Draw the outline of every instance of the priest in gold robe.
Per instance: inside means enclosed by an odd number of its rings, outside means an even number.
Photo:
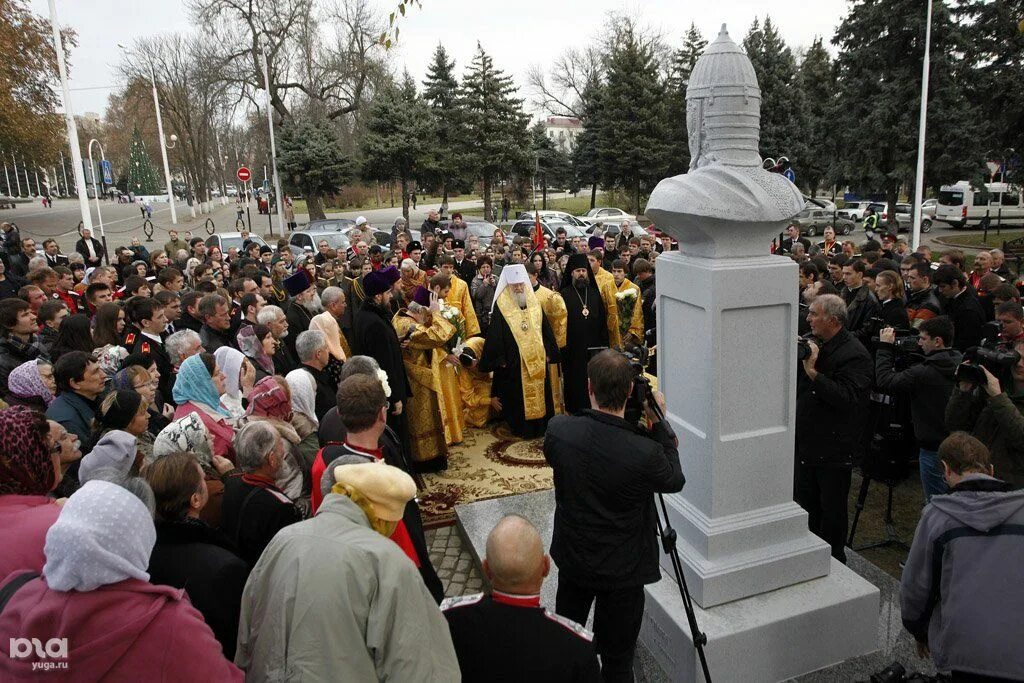
[[[527,271],[522,264],[511,264],[503,269],[496,288],[490,323],[478,369],[482,372],[493,372],[491,394],[500,410],[500,415],[508,424],[513,433],[522,438],[534,438],[543,435],[548,421],[554,414],[554,402],[548,364],[558,361],[558,348],[552,328],[543,312],[541,304],[529,283]]]
[[[642,344],[644,339],[644,325],[642,309],[642,293],[639,286],[630,281],[626,276],[626,261],[617,258],[612,264],[612,275],[615,283],[620,316],[620,329],[624,346],[634,346]]]
[[[479,360],[482,356],[485,341],[484,337],[473,337],[466,342],[460,357],[462,367],[458,376],[466,425],[480,428],[485,427],[497,412],[497,400],[491,397],[492,378],[490,373],[484,373],[479,368]]]
[[[620,331],[618,308],[616,297],[616,288],[613,276],[602,267],[603,247],[592,247],[587,256],[588,262],[593,273],[600,293],[600,297],[605,310],[609,341],[608,346],[614,348],[621,348],[622,342]],[[591,238],[592,241],[601,238]]]
[[[477,336],[481,334],[481,328],[473,304],[468,284],[456,275],[455,268],[455,260],[450,256],[445,255],[438,258],[439,273],[447,274],[451,279],[450,291],[445,301],[460,310],[465,320],[466,338]]]
[[[402,355],[412,394],[407,409],[413,468],[420,472],[436,472],[446,468],[448,451],[445,438],[440,396],[441,389],[438,368],[440,359],[447,355],[445,345],[455,332],[455,327],[440,314],[439,299],[425,288],[421,287],[414,291],[412,300],[393,317],[393,325],[402,344]]]
[[[461,443],[464,439],[464,411],[459,380],[460,364],[459,358],[452,352],[456,346],[465,342],[465,328],[467,322],[464,317],[461,331],[449,315],[463,315],[458,307],[452,305],[448,302],[452,285],[458,278],[454,278],[440,271],[428,279],[428,292],[437,298],[441,309],[439,314],[454,326],[452,336],[447,340],[444,348],[435,351],[434,363],[440,389],[439,397],[446,444],[451,445]]]
[[[531,262],[526,267],[533,291],[539,301],[546,320],[551,327],[559,350],[563,349],[566,345],[567,337],[567,310],[565,302],[560,293],[541,285],[539,281],[540,269],[536,264]],[[548,371],[552,389],[555,414],[565,414],[565,409],[562,385],[561,367],[558,362],[548,364]]]

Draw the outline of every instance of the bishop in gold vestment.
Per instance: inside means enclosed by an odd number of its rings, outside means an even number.
[[[519,263],[504,267],[498,283],[491,315],[491,322],[478,368],[482,372],[493,372],[491,396],[498,399],[501,405],[501,416],[516,435],[525,438],[534,438],[543,435],[548,420],[554,413],[554,403],[548,365],[558,359],[558,348],[553,331],[529,282],[525,267]]]

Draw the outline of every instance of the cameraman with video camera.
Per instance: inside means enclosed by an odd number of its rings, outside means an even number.
[[[590,408],[575,416],[557,415],[549,421],[543,447],[544,457],[553,469],[556,506],[550,555],[559,569],[555,612],[584,625],[596,600],[594,620],[595,644],[602,663],[602,676],[605,681],[631,681],[633,657],[644,608],[644,585],[660,580],[655,493],[680,492],[684,483],[676,443],[667,427],[661,423],[654,409],[645,402],[644,408],[653,425],[648,437],[623,418],[634,383],[635,369],[624,355],[608,348],[596,354],[587,365]],[[656,391],[653,398],[664,413],[664,397]]]
[[[945,423],[945,408],[955,384],[954,374],[962,359],[962,354],[949,348],[954,335],[953,323],[945,315],[921,321],[916,342],[924,356],[923,362],[915,363],[898,373],[895,368],[897,359],[896,332],[891,326],[881,330],[875,358],[876,386],[879,391],[906,394],[911,400],[910,409],[915,438],[919,449],[919,470],[926,503],[934,496],[946,493],[947,487],[938,458],[938,446],[948,434]]]
[[[957,370],[957,383],[946,406],[945,417],[946,426],[949,431],[966,431],[986,445],[991,453],[992,464],[1003,479],[1015,489],[1024,488],[1024,400],[1024,342],[1016,342],[1011,349],[1003,348],[1001,354],[1011,359],[1016,353],[1016,361],[1002,379],[997,377],[981,362],[969,362],[964,364],[976,370],[972,374]],[[989,351],[988,355],[995,355],[987,349],[980,349],[981,353]]]
[[[844,563],[848,521],[848,499],[854,461],[860,453],[869,391],[873,380],[872,362],[867,350],[847,328],[847,306],[838,295],[819,295],[811,303],[807,319],[815,340],[806,342],[807,356],[803,358],[797,375],[795,501],[808,512],[809,529],[831,545],[832,556]]]

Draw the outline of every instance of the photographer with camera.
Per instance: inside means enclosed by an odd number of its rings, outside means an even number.
[[[866,349],[846,328],[847,306],[838,295],[818,295],[810,306],[807,318],[816,341],[806,341],[808,356],[802,360],[797,376],[795,499],[809,514],[809,529],[831,545],[833,557],[845,563],[846,559],[844,547],[848,522],[848,498],[854,461],[861,450],[868,395],[873,379],[872,360]]]
[[[948,433],[945,423],[945,408],[955,384],[954,374],[962,359],[962,354],[947,347],[954,337],[954,326],[947,316],[941,316],[920,322],[916,344],[924,354],[923,362],[914,364],[898,373],[895,368],[897,360],[896,332],[892,327],[881,329],[875,358],[876,386],[880,391],[907,395],[911,400],[910,409],[915,438],[919,449],[919,470],[926,503],[935,495],[946,494],[946,486],[937,452],[939,445]],[[914,340],[910,337],[899,340]]]
[[[643,406],[653,426],[648,437],[623,418],[636,373],[628,358],[608,348],[596,354],[587,365],[590,408],[575,416],[557,415],[549,421],[543,447],[545,459],[553,469],[556,506],[550,555],[559,569],[555,612],[584,625],[592,605],[596,602],[594,621],[595,641],[605,681],[631,681],[633,657],[644,608],[644,585],[660,580],[655,493],[679,492],[685,483],[674,438],[648,402]],[[653,398],[664,413],[664,397],[656,391]]]
[[[964,364],[974,373],[967,373],[958,367],[957,383],[946,406],[945,417],[946,426],[949,431],[966,431],[984,443],[991,453],[992,463],[1003,479],[1015,489],[1024,487],[1024,402],[1024,342],[1017,342],[1012,351],[982,349],[974,350],[979,356],[998,357],[1004,364],[1016,359],[1005,378],[1008,385],[1004,391],[1001,381],[984,365],[985,359]]]
[[[1024,679],[1024,655],[1019,620],[1024,608],[1024,588],[1019,580],[1020,568],[1024,563],[1024,537],[1018,532],[1024,525],[1024,494],[995,477],[988,450],[982,443],[964,432],[955,432],[942,442],[938,452],[951,495],[936,496],[923,512],[902,574],[900,596],[903,625],[915,637],[919,657],[931,657],[938,670],[951,673],[951,681],[1004,681]]]

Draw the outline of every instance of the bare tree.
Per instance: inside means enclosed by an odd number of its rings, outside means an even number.
[[[588,87],[600,79],[603,71],[603,53],[592,45],[584,48],[571,48],[555,60],[550,69],[550,75],[546,74],[541,66],[533,65],[529,68],[527,78],[531,92],[531,103],[540,110],[555,115],[583,118],[583,105]]]
[[[206,211],[209,189],[216,184],[212,161],[217,157],[214,133],[216,123],[222,121],[229,101],[226,82],[219,70],[216,56],[201,37],[172,34],[135,42],[120,70],[128,80],[148,78],[152,69],[159,93],[162,112],[167,122],[166,128],[179,136],[175,151],[181,163],[186,185],[194,201],[202,202]]]
[[[256,108],[265,107],[264,52],[267,56],[270,103],[278,124],[291,125],[299,112],[336,121],[347,137],[358,124],[358,112],[370,101],[377,83],[388,76],[385,47],[378,41],[384,25],[372,11],[367,0],[338,0],[332,3],[309,0],[190,0],[190,7],[198,23],[206,28],[206,39],[217,48],[224,77],[231,87]],[[310,218],[324,217],[320,195],[306,196]]]

